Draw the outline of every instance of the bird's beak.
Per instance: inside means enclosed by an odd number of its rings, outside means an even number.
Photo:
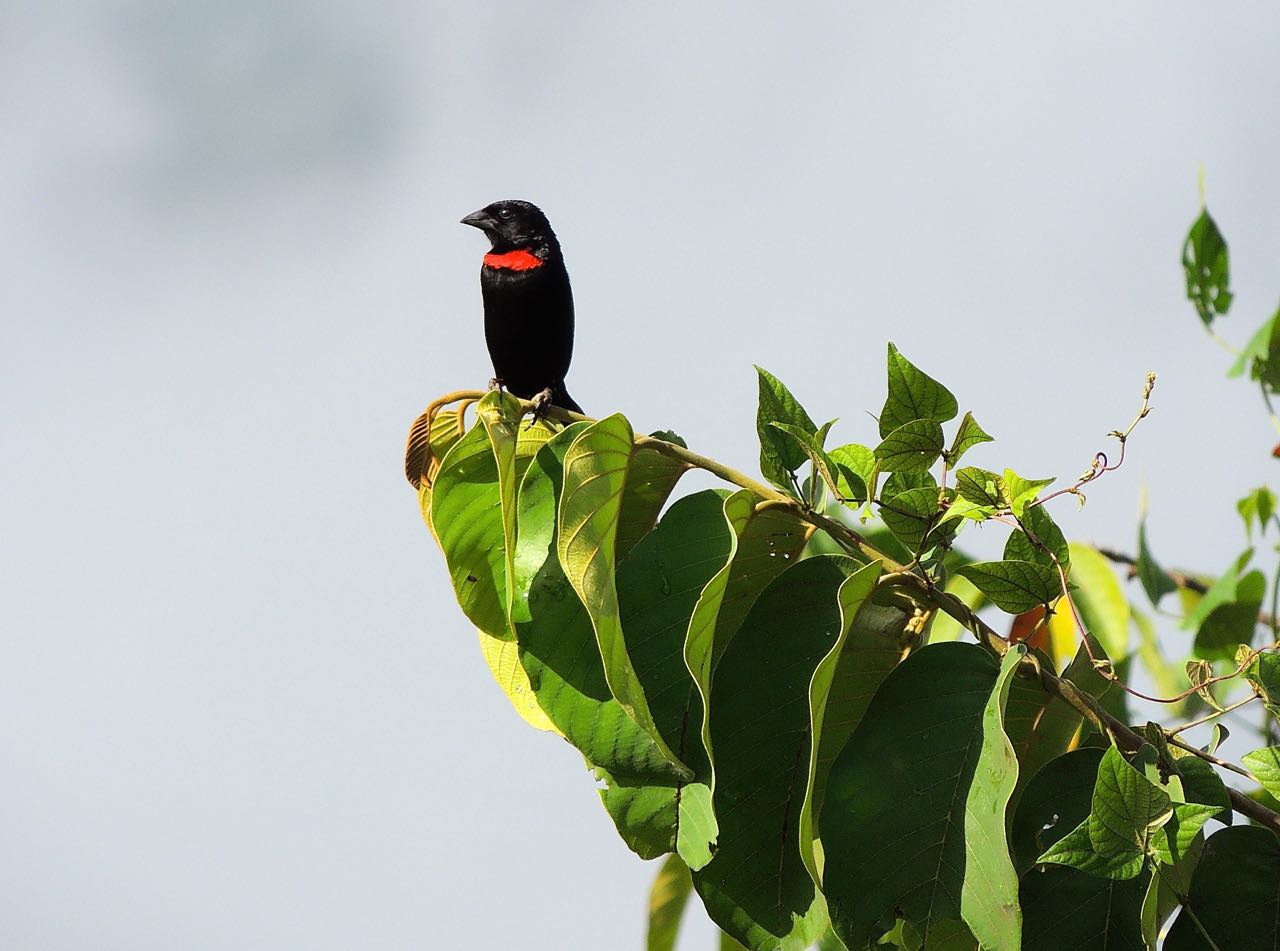
[[[496,228],[497,224],[496,220],[483,210],[472,213],[462,218],[461,223],[477,228],[483,231],[488,232]]]

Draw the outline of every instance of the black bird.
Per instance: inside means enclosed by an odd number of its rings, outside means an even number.
[[[519,397],[552,404],[574,412],[583,412],[564,386],[572,355],[574,330],[574,312],[570,282],[558,241],[544,213],[530,202],[516,200],[498,201],[461,219],[462,223],[481,229],[491,241],[491,251],[484,256],[481,275],[486,341],[496,375],[491,385],[500,386]]]

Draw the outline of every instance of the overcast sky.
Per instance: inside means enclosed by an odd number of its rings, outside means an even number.
[[[1068,536],[1132,548],[1139,487],[1150,486],[1152,541],[1165,562],[1218,572],[1243,544],[1233,500],[1274,475],[1273,433],[1251,388],[1222,379],[1230,357],[1207,340],[1182,292],[1178,248],[1197,207],[1197,164],[1205,163],[1210,204],[1231,242],[1237,302],[1222,334],[1242,343],[1280,299],[1280,80],[1275,69],[1280,10],[1275,4],[1080,3],[1046,13],[1004,4],[738,4],[394,3],[106,0],[0,9],[0,257],[3,261],[0,588],[0,943],[13,951],[639,947],[651,875],[615,836],[577,753],[523,726],[493,685],[400,469],[404,432],[432,396],[488,380],[477,277],[483,239],[457,218],[499,197],[541,203],[562,237],[580,315],[571,391],[594,416],[624,410],[639,429],[674,428],[701,452],[754,468],[755,362],[781,376],[819,419],[841,416],[835,441],[873,441],[887,338],[949,385],[999,443],[973,452],[973,463],[1072,478],[1134,413],[1146,371],[1160,372],[1153,413],[1134,436],[1125,468],[1094,487],[1084,512],[1056,508]],[[680,947],[711,949],[710,926],[694,922]]]

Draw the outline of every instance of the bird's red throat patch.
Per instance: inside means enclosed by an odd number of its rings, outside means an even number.
[[[500,269],[519,271],[527,271],[543,266],[544,260],[526,250],[515,250],[510,252],[500,253],[490,253],[485,255],[483,261],[485,266]]]

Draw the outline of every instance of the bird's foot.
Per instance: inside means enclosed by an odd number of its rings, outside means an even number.
[[[496,390],[502,391],[504,385],[503,381],[497,377],[491,377],[488,383],[488,387],[489,391]]]
[[[531,401],[533,405],[529,420],[529,428],[547,418],[549,409],[552,405],[553,393],[552,388],[547,387],[533,396]]]

